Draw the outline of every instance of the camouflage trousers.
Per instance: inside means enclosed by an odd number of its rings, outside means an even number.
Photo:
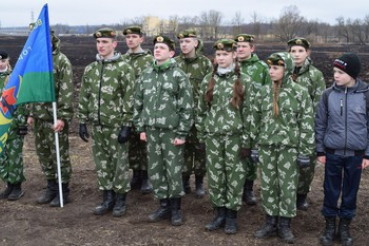
[[[132,129],[129,142],[129,165],[132,170],[147,170],[147,149],[146,142],[140,140],[140,133],[138,133],[133,129]]]
[[[184,195],[182,179],[182,170],[184,163],[184,145],[176,146],[173,144],[177,134],[170,130],[155,128],[146,129],[148,160],[148,173],[152,184],[155,197],[159,199],[174,198],[178,198]]]
[[[205,142],[206,146],[206,152],[208,184],[209,191],[211,202],[213,207],[225,207],[229,209],[238,211],[242,205],[242,197],[246,174],[246,164],[244,160],[240,160],[239,155],[241,143],[241,138],[237,135],[218,135],[206,138]]]
[[[13,184],[24,182],[26,180],[23,173],[23,147],[24,137],[17,135],[17,133],[13,131],[9,131],[9,137],[6,144],[1,157],[0,158],[0,176],[3,181]]]
[[[307,194],[310,190],[312,181],[313,181],[314,176],[315,172],[316,160],[316,156],[312,156],[314,157],[309,157],[311,158],[310,165],[308,168],[300,168],[298,188],[297,191],[298,194]]]
[[[185,164],[183,168],[183,175],[188,176],[189,176],[193,173],[200,176],[204,176],[206,172],[206,157],[205,152],[200,150],[199,143],[199,141],[197,137],[197,131],[194,125],[186,139],[186,140],[184,152]]]
[[[299,174],[297,162],[297,149],[284,146],[262,146],[259,150],[260,159],[261,181],[261,195],[263,208],[268,215],[273,216],[277,216],[291,218],[296,216],[296,196],[298,181],[298,176]]]
[[[45,121],[39,119],[35,119],[34,129],[35,135],[35,142],[36,150],[42,170],[47,180],[58,180],[57,162],[55,142],[55,133],[53,129],[52,130],[53,123]],[[62,183],[67,183],[70,181],[72,170],[71,164],[69,156],[69,149],[68,134],[69,126],[66,121],[62,132],[59,135],[59,148],[60,156],[61,178]]]
[[[118,136],[120,129],[107,127],[93,126],[92,129],[92,137],[93,141],[92,148],[94,161],[98,179],[98,185],[100,190],[113,190],[117,193],[125,193],[130,191],[128,153],[129,143],[122,144],[118,143]]]

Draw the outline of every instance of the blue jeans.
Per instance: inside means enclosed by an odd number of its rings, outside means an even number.
[[[324,203],[322,211],[322,214],[327,217],[333,217],[337,216],[341,218],[351,219],[355,216],[357,195],[360,183],[362,168],[362,164],[363,156],[343,156],[327,153],[326,156],[325,172],[324,187]],[[341,205],[338,208],[338,201],[341,191],[342,191]]]

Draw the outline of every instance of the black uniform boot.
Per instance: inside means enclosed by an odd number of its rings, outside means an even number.
[[[326,223],[325,229],[322,236],[320,237],[320,241],[321,245],[325,246],[329,246],[333,244],[333,240],[336,232],[336,217],[325,217]]]
[[[243,200],[245,203],[251,206],[257,205],[256,204],[256,199],[253,190],[254,181],[252,180],[246,180],[244,187]]]
[[[203,185],[203,180],[204,176],[202,175],[196,175],[195,178],[196,193],[196,197],[199,198],[200,198],[204,197],[205,193],[205,191]]]
[[[151,184],[148,176],[148,172],[146,170],[142,170],[141,173],[142,183],[141,187],[141,191],[143,194],[147,194],[151,193],[153,188]]]
[[[7,186],[0,194],[0,200],[5,199],[7,199],[10,193],[12,192],[13,188],[13,184],[12,184],[9,182],[7,182]]]
[[[226,219],[226,208],[224,207],[218,207],[216,208],[217,212],[217,216],[211,221],[213,222],[208,223],[205,227],[207,230],[212,231],[218,229],[222,227],[224,227]]]
[[[255,232],[254,236],[257,238],[265,239],[268,238],[277,234],[277,228],[278,218],[279,217],[275,216],[266,215],[266,219],[265,223],[262,228],[261,228]]]
[[[309,206],[307,199],[307,194],[297,194],[296,206],[298,210],[300,210],[307,211]]]
[[[130,182],[131,189],[140,189],[142,183],[141,174],[141,170],[133,170],[133,174],[132,178]]]
[[[69,187],[69,183],[62,183],[62,188],[63,204],[66,204],[70,202],[69,195],[70,192]],[[50,202],[50,206],[53,207],[60,207],[61,203],[60,202],[60,195],[59,190],[58,188],[56,197]]]
[[[128,193],[125,193],[121,194],[116,194],[115,205],[113,209],[113,211],[112,215],[116,217],[120,217],[124,215],[126,212],[126,194]]]
[[[292,233],[290,226],[291,222],[291,218],[284,217],[280,217],[279,220],[278,234],[281,239],[285,242],[289,244],[293,244],[295,240],[295,238],[293,234]]]
[[[190,176],[188,175],[182,175],[183,184],[183,188],[185,193],[188,194],[191,192],[190,181]]]
[[[226,212],[226,217],[225,226],[224,230],[226,234],[233,234],[237,233],[237,211],[235,210],[227,209]]]
[[[38,197],[37,202],[39,204],[45,204],[49,203],[57,196],[58,190],[58,185],[55,180],[49,180],[47,181],[48,183],[47,188],[44,192],[43,190],[42,194]]]
[[[103,201],[100,205],[95,208],[94,213],[96,215],[101,215],[105,214],[113,209],[115,202],[115,192],[112,190],[104,190],[103,193]]]
[[[169,199],[160,199],[160,207],[156,211],[149,215],[149,219],[151,222],[155,222],[160,220],[163,219],[169,218],[170,216],[171,209],[170,208],[170,203]]]
[[[181,210],[181,198],[171,198],[171,224],[174,226],[180,226],[183,224],[183,220]]]
[[[24,194],[23,189],[22,191],[21,185],[22,183],[21,182],[19,183],[13,184],[13,188],[11,192],[8,196],[8,200],[11,201],[15,201],[21,198]]]
[[[343,246],[349,246],[353,245],[353,240],[350,234],[349,230],[349,226],[351,222],[351,219],[340,218],[339,229],[339,235],[342,245]]]

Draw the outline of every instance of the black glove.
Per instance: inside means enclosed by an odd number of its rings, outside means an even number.
[[[239,154],[240,159],[245,159],[249,157],[251,153],[251,150],[248,148],[242,148],[241,146]]]
[[[122,144],[126,143],[129,139],[131,128],[132,127],[122,126],[118,136],[118,141],[121,145]]]
[[[205,152],[206,151],[206,147],[205,143],[201,142],[200,141],[198,148],[200,152]]]
[[[257,149],[251,149],[251,159],[256,163],[260,162],[259,161],[259,153]]]
[[[86,124],[79,124],[79,135],[82,140],[86,142],[88,142],[89,135],[87,131],[87,127]]]
[[[310,158],[309,156],[305,156],[301,154],[299,154],[297,158],[297,164],[298,164],[300,168],[306,168],[310,166]]]
[[[28,131],[28,130],[27,126],[20,126],[19,128],[18,126],[17,133],[19,136],[23,136],[27,135]]]

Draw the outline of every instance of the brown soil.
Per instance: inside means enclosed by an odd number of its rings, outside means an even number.
[[[172,227],[169,220],[156,223],[149,223],[147,217],[158,205],[152,194],[144,195],[136,190],[130,192],[128,196],[128,207],[127,214],[121,218],[116,218],[111,215],[97,216],[93,215],[93,210],[101,201],[101,195],[97,187],[97,180],[93,161],[91,157],[91,141],[87,144],[80,140],[77,133],[77,123],[74,118],[70,135],[70,155],[73,167],[73,174],[71,184],[71,203],[66,204],[64,208],[52,208],[47,205],[39,205],[35,202],[39,194],[46,186],[36,155],[34,145],[34,136],[31,132],[26,137],[24,149],[25,173],[27,180],[23,185],[26,194],[18,202],[0,201],[0,210],[2,225],[0,232],[0,246],[28,246],[71,245],[98,246],[123,245],[146,246],[197,245],[201,246],[228,245],[253,245],[272,246],[285,245],[277,237],[266,240],[254,239],[253,234],[264,221],[264,216],[259,198],[257,206],[252,207],[246,205],[240,210],[238,218],[239,232],[235,235],[227,235],[221,230],[210,232],[205,231],[204,226],[213,218],[214,213],[210,206],[209,198],[196,199],[193,192],[182,199],[182,211],[185,221],[184,225],[179,227]],[[297,216],[292,223],[293,232],[297,238],[295,245],[312,246],[319,245],[318,238],[324,226],[324,220],[320,213],[323,199],[323,180],[324,168],[321,164],[316,167],[316,174],[309,197],[310,201],[310,207],[308,212],[299,211]],[[76,91],[76,100],[78,96],[80,78],[84,67],[94,59],[95,53],[94,42],[91,38],[71,37],[63,37],[62,50],[70,59],[74,67]],[[357,203],[357,215],[352,224],[351,229],[356,245],[364,246],[369,244],[366,238],[369,231],[369,178],[369,171],[365,170],[362,177],[362,181]],[[347,48],[339,46],[316,48],[317,52],[313,58],[318,67],[326,74],[330,74],[330,64],[333,57]],[[25,37],[0,37],[1,47],[7,49],[13,59],[18,56],[25,42]],[[273,50],[270,45],[263,44],[258,50],[258,54],[263,58],[276,50],[284,49],[284,45],[274,46]],[[258,180],[255,188],[257,197],[261,198]],[[367,59],[366,52],[362,50],[363,58]],[[0,188],[4,189],[4,184],[0,183]],[[334,245],[340,245],[338,241]]]

